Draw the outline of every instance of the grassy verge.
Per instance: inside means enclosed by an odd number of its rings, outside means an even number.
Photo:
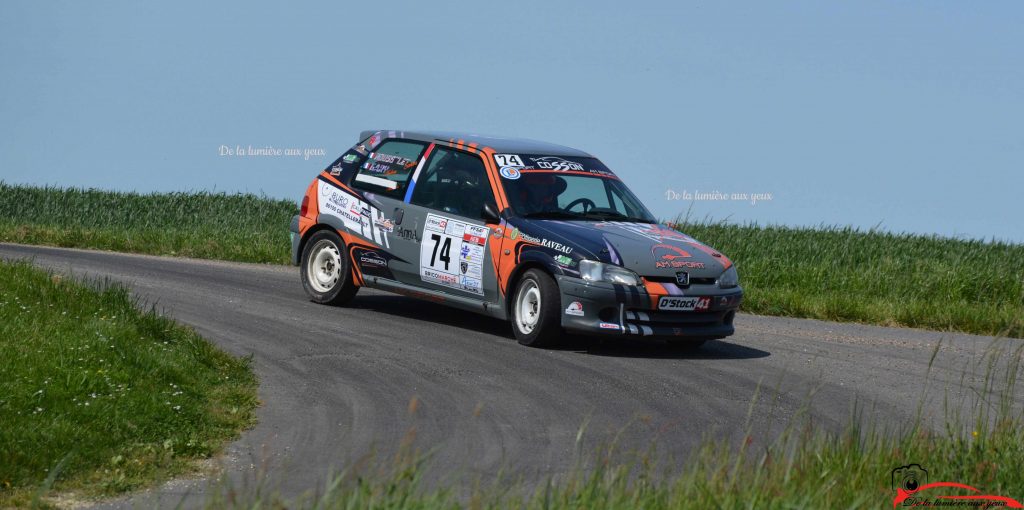
[[[290,260],[289,221],[298,208],[293,201],[274,200],[253,195],[231,195],[202,192],[142,194],[94,190],[47,188],[11,185],[0,182],[0,241],[164,255],[172,255],[249,262],[286,264]]]
[[[40,494],[52,491],[77,493],[85,497],[120,493],[194,469],[192,461],[211,456],[254,420],[256,380],[247,360],[236,359],[219,350],[192,331],[152,312],[140,312],[124,287],[108,286],[100,290],[39,271],[26,263],[0,262],[0,495],[0,507],[28,504]]]
[[[747,296],[743,309],[754,313],[960,331],[972,333],[1024,337],[1024,245],[865,231],[847,228],[805,229],[707,223],[684,223],[678,228],[728,254],[737,264]],[[143,195],[103,191],[28,187],[0,184],[0,241],[268,263],[288,263],[290,246],[287,227],[296,206],[291,202],[246,195],[172,193]]]
[[[613,444],[578,463],[587,466],[529,485],[516,480],[473,480],[433,487],[423,481],[432,469],[429,459],[407,445],[393,458],[368,468],[358,464],[330,480],[312,499],[283,500],[266,490],[232,490],[226,487],[208,500],[208,508],[276,508],[343,509],[347,508],[416,509],[454,508],[493,509],[516,508],[541,509],[695,509],[894,508],[893,469],[916,463],[927,471],[927,482],[956,482],[977,488],[981,493],[949,488],[924,489],[912,497],[921,507],[948,506],[955,501],[938,497],[976,494],[1002,496],[1024,501],[1024,426],[1015,389],[1022,347],[991,349],[980,366],[994,367],[1001,361],[1012,360],[1001,368],[989,370],[984,382],[974,388],[982,398],[969,407],[972,418],[964,418],[963,407],[936,409],[919,408],[918,416],[946,416],[946,427],[936,431],[920,418],[902,428],[888,430],[866,423],[854,409],[848,428],[839,433],[824,433],[812,427],[805,413],[799,413],[780,437],[754,448],[748,437],[735,444],[709,438],[692,459],[674,466],[658,461],[652,451],[622,453]],[[967,508],[993,508],[961,500]]]
[[[754,313],[936,329],[1024,338],[1024,245],[878,232],[865,232],[850,228],[827,228],[809,229],[704,223],[682,223],[678,228],[725,253],[736,262],[746,294],[743,309]]]

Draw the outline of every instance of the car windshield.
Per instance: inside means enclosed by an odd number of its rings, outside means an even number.
[[[583,158],[559,156],[496,154],[495,161],[500,170],[501,180],[512,208],[519,216],[537,218],[588,220],[600,221],[607,220],[657,223],[653,216],[619,179],[596,158]]]

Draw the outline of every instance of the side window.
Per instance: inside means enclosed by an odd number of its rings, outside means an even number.
[[[357,188],[393,198],[402,199],[410,179],[425,148],[425,144],[408,141],[389,140],[383,143],[375,151],[370,153],[353,178],[352,185]]]
[[[437,148],[431,155],[422,174],[418,179],[413,190],[410,203],[436,210],[475,219],[481,218],[484,203],[489,203],[496,209],[493,195],[484,165],[480,158],[474,155],[445,148]]]

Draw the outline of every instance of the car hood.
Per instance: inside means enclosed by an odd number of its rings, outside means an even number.
[[[624,266],[643,276],[673,278],[681,271],[687,271],[691,278],[717,278],[726,269],[732,266],[732,262],[723,254],[687,235],[664,225],[628,222],[610,222],[543,220],[528,220],[523,226],[523,231],[537,237],[571,247],[576,251],[573,258],[591,258]]]

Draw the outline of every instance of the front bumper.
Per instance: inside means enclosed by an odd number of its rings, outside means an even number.
[[[673,337],[721,338],[734,334],[733,319],[741,304],[743,293],[742,288],[720,289],[714,285],[694,285],[684,288],[654,284],[637,287],[601,282],[593,282],[563,275],[557,277],[562,301],[562,327],[572,332],[591,334]],[[657,309],[661,297],[696,297],[707,298],[707,307],[693,311],[670,311]]]

